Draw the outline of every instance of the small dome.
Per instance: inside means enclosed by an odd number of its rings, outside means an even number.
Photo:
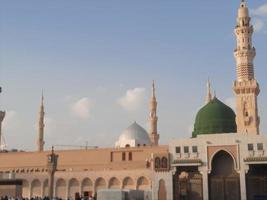
[[[216,98],[212,100],[202,108],[201,108],[197,114],[194,126],[194,130],[192,134],[192,137],[196,137],[197,135],[204,134],[228,133],[233,133],[237,132],[237,128],[235,120],[236,116],[233,110],[229,107]]]
[[[123,131],[119,138],[119,139],[116,143],[116,147],[131,147],[142,146],[151,145],[151,142],[148,134],[146,130],[138,124],[135,121],[133,124]]]

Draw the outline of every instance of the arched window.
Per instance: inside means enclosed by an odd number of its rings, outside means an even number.
[[[129,161],[133,160],[132,159],[132,152],[129,152]]]
[[[155,160],[155,168],[158,169],[161,167],[161,161],[159,157],[156,157]]]
[[[122,152],[122,161],[125,161],[126,159],[126,153],[124,152]]]
[[[126,143],[125,148],[129,148],[130,146],[131,145],[127,144]]]
[[[166,157],[162,157],[161,162],[161,168],[162,168],[166,169],[168,166],[168,159]]]

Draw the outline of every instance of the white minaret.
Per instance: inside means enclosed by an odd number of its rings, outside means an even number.
[[[158,119],[157,114],[157,102],[155,92],[155,83],[153,80],[152,87],[152,95],[150,103],[150,137],[152,145],[158,145],[159,138],[159,134],[157,132],[157,123]]]
[[[235,29],[235,33],[237,40],[237,46],[234,52],[235,60],[236,58],[237,79],[234,83],[234,87],[233,88],[236,95],[237,110],[236,111],[237,117],[236,115],[237,131],[238,133],[251,134],[259,134],[259,125],[260,121],[258,116],[258,112],[257,97],[260,91],[259,86],[255,78],[254,74],[254,70],[253,61],[256,54],[256,51],[252,44],[253,27],[250,23],[251,19],[249,15],[249,11],[245,1],[243,0],[242,1],[238,10],[237,24]]]
[[[42,93],[41,102],[39,114],[39,121],[38,138],[37,143],[38,151],[43,151],[44,149],[44,143],[45,145],[44,138],[44,125],[45,127],[44,120],[44,114],[45,116],[44,107],[44,97]]]

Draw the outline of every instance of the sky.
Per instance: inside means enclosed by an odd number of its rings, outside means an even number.
[[[134,1],[116,0],[104,0],[98,1],[72,0],[39,1],[31,0],[0,0],[0,83],[3,91],[0,96],[0,109],[7,111],[3,126],[3,134],[8,149],[35,150],[38,133],[38,115],[41,96],[43,90],[45,101],[45,148],[49,150],[53,144],[60,148],[64,145],[82,145],[112,147],[122,132],[135,121],[148,130],[149,104],[152,80],[156,82],[158,106],[158,129],[161,144],[167,144],[172,139],[191,137],[195,116],[198,110],[204,105],[206,93],[206,84],[208,77],[211,81],[213,89],[220,100],[235,109],[235,100],[232,86],[236,77],[233,53],[236,43],[234,33],[237,11],[240,1],[188,0],[138,0]],[[262,89],[258,99],[262,134],[267,134],[267,58],[267,0],[247,1],[255,30],[253,37],[253,43],[258,53],[254,61],[256,77]]]

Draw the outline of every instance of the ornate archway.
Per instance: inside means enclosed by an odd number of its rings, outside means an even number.
[[[64,179],[58,179],[56,183],[55,193],[56,197],[63,199],[66,199],[66,183]]]
[[[37,179],[36,179],[32,181],[31,186],[31,197],[35,198],[36,197],[40,197],[42,196],[41,191],[41,182]]]
[[[48,196],[49,195],[48,192],[49,194],[48,180],[49,179],[46,179],[43,184],[43,196]]]
[[[85,178],[82,182],[82,194],[84,197],[88,197],[93,195],[93,183],[89,178]]]
[[[110,179],[109,182],[109,187],[108,185],[109,189],[120,189],[121,185],[119,180],[115,177],[114,177]]]
[[[27,180],[23,180],[22,183],[22,197],[25,198],[29,198],[29,193],[30,189],[29,186],[29,182]]]
[[[159,182],[158,195],[158,200],[167,200],[167,194],[165,182],[162,178]]]
[[[232,157],[228,152],[221,150],[216,153],[213,158],[211,164],[211,172],[209,176],[209,194],[210,200],[239,200],[240,198],[240,181],[239,174],[236,172],[235,167],[235,162]]]
[[[150,190],[150,183],[148,179],[146,177],[142,176],[143,177],[139,177],[137,181],[137,189],[140,190],[146,191]]]
[[[69,188],[68,197],[72,198],[70,199],[75,199],[76,194],[79,194],[80,196],[79,192],[80,194],[80,190],[79,181],[77,179],[73,178],[69,181]]]
[[[183,199],[190,200],[202,200],[203,198],[202,180],[202,176],[198,170],[198,166],[179,166],[176,168],[176,172],[173,177],[174,197],[175,200],[185,200]]]
[[[96,178],[95,185],[95,189],[96,193],[99,189],[106,189],[107,187],[106,181],[101,177],[97,179]]]
[[[130,177],[126,177],[123,181],[123,189],[135,189],[135,185],[133,179]]]

